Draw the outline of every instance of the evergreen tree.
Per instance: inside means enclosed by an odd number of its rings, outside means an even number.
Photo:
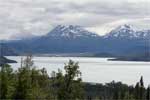
[[[21,68],[19,68],[17,75],[18,77],[16,89],[16,91],[14,95],[15,95],[15,99],[28,99],[39,100],[49,98],[51,98],[50,93],[50,82],[49,77],[47,73],[46,69],[37,70],[33,63],[32,56],[27,56],[27,58],[26,59],[22,61]]]
[[[40,70],[36,70],[34,67],[31,71],[31,89],[30,94],[31,92],[31,97],[29,98],[39,100],[43,99],[50,98],[49,95],[50,94],[49,87],[50,89],[49,84],[49,79],[47,74],[48,73],[42,70],[44,69]]]
[[[134,96],[135,94],[135,99],[138,100],[140,99],[140,87],[139,82],[138,82],[135,87],[135,92]]]
[[[30,95],[29,92],[29,91],[31,87],[31,80],[30,76],[31,74],[29,70],[28,69],[28,68],[23,67],[25,68],[20,68],[18,74],[17,73],[18,79],[18,81],[16,89],[15,98],[16,99],[28,99]]]
[[[76,100],[85,99],[85,98],[89,100],[97,99],[104,100],[108,99],[109,100],[115,99],[116,100],[150,100],[150,85],[146,90],[144,86],[143,77],[141,77],[140,81],[137,83],[135,87],[133,86],[129,86],[120,82],[113,82],[105,84],[106,85],[100,84],[95,84],[83,83],[81,77],[81,73],[79,69],[78,63],[74,63],[71,59],[68,64],[65,64],[64,71],[63,71],[59,69],[57,73],[55,72],[52,73],[51,77],[49,77],[45,68],[41,69],[37,69],[35,68],[33,63],[32,56],[28,56],[25,60],[22,60],[21,67],[15,73],[10,66],[6,64],[1,67],[0,72],[0,99],[5,99],[32,100]],[[84,90],[85,94],[83,96],[83,92]]]
[[[33,98],[37,100],[41,98],[41,94],[40,96],[41,93],[40,92],[39,79],[38,80],[39,75],[39,71],[35,69],[32,69],[31,74],[31,92],[30,90],[31,95],[31,99],[33,99]]]
[[[140,86],[143,87],[144,87],[143,76],[141,76],[140,82]]]
[[[140,83],[140,98],[138,99],[143,100],[144,98],[144,87],[143,76],[141,76]]]
[[[147,89],[146,98],[146,100],[150,100],[150,84]]]
[[[31,96],[30,91],[32,86],[31,83],[31,71],[30,71],[32,66],[33,66],[32,56],[27,56],[25,60],[22,62],[21,66],[22,67],[18,69],[17,78],[18,76],[18,82],[16,88],[16,92],[14,93],[15,97],[15,99],[29,99]]]
[[[0,99],[10,99],[12,95],[12,93],[14,90],[13,85],[15,85],[11,82],[13,82],[13,76],[12,78],[13,74],[13,70],[8,64],[4,64],[1,68],[0,75]]]

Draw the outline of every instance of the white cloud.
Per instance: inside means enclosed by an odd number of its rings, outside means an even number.
[[[150,1],[146,0],[92,0],[0,0],[0,39],[7,39],[15,35],[19,35],[26,36],[23,34],[35,34],[40,35],[45,34],[58,24],[68,24],[79,25],[83,26],[88,29],[98,33],[102,35],[106,33],[118,25],[131,22],[133,24],[142,26],[143,28],[149,26],[145,24],[149,21],[144,21],[146,17],[147,19],[145,20],[150,20],[148,15],[150,15]]]
[[[106,35],[104,34],[108,33],[115,28],[121,25],[128,24],[130,24],[134,29],[139,30],[143,30],[150,29],[150,23],[149,25],[150,21],[150,18],[137,18],[133,19],[124,19],[118,20],[108,23],[106,23],[100,26],[93,27],[87,28],[89,31],[94,31],[92,32],[100,33],[100,35]]]

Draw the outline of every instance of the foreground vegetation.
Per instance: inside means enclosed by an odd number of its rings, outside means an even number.
[[[101,84],[97,84],[87,83],[82,82],[81,74],[78,63],[76,63],[70,60],[68,64],[65,64],[64,71],[59,69],[58,68],[58,72],[52,71],[52,75],[48,75],[48,74],[45,68],[41,69],[36,69],[32,60],[32,56],[28,56],[26,59],[22,60],[20,67],[17,71],[13,71],[13,69],[8,64],[4,64],[1,66],[0,73],[0,99],[14,99],[18,100],[22,99],[27,100],[150,100],[150,87],[146,88],[147,87],[144,87],[143,77],[141,77],[140,81],[135,85],[137,86],[129,86],[120,82],[116,82],[112,81],[111,83],[106,83],[105,85]]]

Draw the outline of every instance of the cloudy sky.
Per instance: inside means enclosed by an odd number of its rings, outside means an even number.
[[[150,28],[150,0],[0,0],[0,39],[11,39],[22,36],[24,37],[32,35],[43,35],[50,31],[51,29],[60,24],[69,25],[69,24],[82,26],[89,30],[97,33],[101,35],[103,35],[119,25],[125,24],[129,24],[134,25],[135,28]]]

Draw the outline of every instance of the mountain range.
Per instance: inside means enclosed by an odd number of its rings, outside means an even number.
[[[27,39],[12,41],[8,41],[6,44],[8,47],[14,50],[20,55],[28,53],[37,54],[48,54],[75,53],[81,53],[92,54],[96,55],[101,56],[101,53],[104,57],[105,55],[110,56],[128,56],[140,54],[145,54],[149,49],[150,30],[144,30],[138,31],[132,28],[132,26],[128,25],[122,25],[116,28],[107,34],[103,36],[100,36],[95,33],[87,31],[87,30],[80,26],[70,25],[59,25],[56,27],[51,31],[45,35],[44,36],[40,36]]]

